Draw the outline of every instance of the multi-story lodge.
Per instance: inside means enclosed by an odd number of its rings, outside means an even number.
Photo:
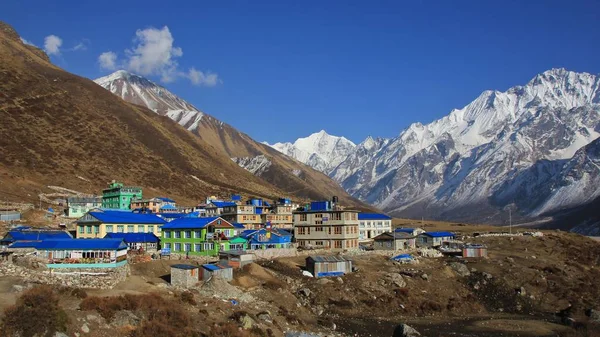
[[[334,197],[334,202],[326,201],[313,202],[307,207],[293,212],[294,220],[294,232],[296,241],[299,246],[308,246],[316,248],[324,248],[334,250],[347,250],[358,249],[359,228],[358,211],[345,209],[335,204],[338,199]]]
[[[219,251],[224,251],[229,250],[229,238],[233,237],[235,229],[233,225],[220,217],[208,217],[206,218],[181,218],[172,221],[162,227],[162,238],[161,240],[163,248],[170,249],[172,253],[184,254],[217,256]]]
[[[359,227],[359,240],[362,242],[371,241],[375,237],[386,232],[392,232],[392,218],[384,214],[374,213],[358,213],[358,219],[360,224]]]
[[[270,223],[273,227],[286,229],[290,230],[293,229],[293,216],[292,211],[295,209],[290,199],[285,198],[281,198],[269,209],[271,210],[264,215],[263,223]]]
[[[108,210],[95,210],[87,213],[77,221],[77,225],[76,238],[104,238],[107,233],[152,233],[158,237],[161,237],[161,227],[167,222],[163,219],[153,214],[138,213],[134,213],[130,211]]]
[[[131,204],[130,208],[133,210],[142,210],[149,211],[153,213],[170,213],[177,212],[176,201],[169,198],[161,197],[157,197],[149,199],[135,199],[131,200]]]
[[[102,203],[102,208],[113,209],[129,210],[130,208],[132,199],[142,199],[142,189],[139,187],[135,187],[125,186],[121,183],[115,182],[114,179],[108,188],[103,190]]]

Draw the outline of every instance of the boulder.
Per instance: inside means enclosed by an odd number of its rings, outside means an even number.
[[[274,321],[268,312],[262,312],[257,315],[257,317],[258,319],[264,321],[268,323],[272,323]]]
[[[90,330],[87,324],[84,324],[81,328],[81,330],[82,332],[87,334],[88,332],[89,334]]]
[[[458,275],[463,277],[470,276],[471,273],[466,265],[462,263],[457,262],[453,262],[449,265]]]
[[[337,277],[335,278],[338,283],[343,284],[344,282],[342,278],[341,277]]]
[[[303,288],[299,290],[298,293],[304,296],[308,297],[312,294],[311,293],[310,289],[306,288]]]
[[[16,285],[15,283],[12,288],[13,292],[22,292],[24,289],[24,287],[20,285]]]
[[[402,323],[396,327],[393,333],[393,337],[414,337],[422,335],[418,332],[418,331],[406,324]]]
[[[243,314],[245,315],[240,316],[239,321],[243,328],[246,329],[250,329],[256,325],[256,322],[247,314]]]
[[[422,275],[421,273],[421,278],[426,281],[430,280],[429,279],[429,278],[428,274],[424,273]]]
[[[402,288],[406,287],[406,282],[402,276],[400,274],[396,273],[387,273],[386,276],[390,281],[390,282],[398,287]]]
[[[317,280],[317,283],[321,285],[327,284],[330,283],[334,282],[330,279],[326,278],[321,278]]]
[[[486,272],[483,272],[482,274],[485,279],[490,280],[494,277],[490,274]]]

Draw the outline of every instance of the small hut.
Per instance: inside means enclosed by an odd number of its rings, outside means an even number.
[[[185,264],[176,264],[171,266],[171,284],[176,287],[189,288],[194,286],[198,283],[199,279],[199,267],[197,266]]]
[[[335,256],[310,256],[306,258],[306,267],[308,271],[312,273],[316,277],[322,277],[341,276],[348,273],[352,273],[352,261],[341,256],[333,255]]]
[[[233,268],[227,264],[223,264],[219,263],[220,264],[206,264],[202,265],[203,270],[202,271],[202,280],[206,281],[213,277],[218,277],[227,281],[233,280]]]
[[[465,258],[487,258],[488,256],[487,251],[487,247],[483,245],[479,244],[468,244],[463,246],[462,252],[462,256]]]
[[[232,250],[230,251],[225,251],[219,252],[219,259],[222,264],[227,264],[233,268],[237,268],[238,269],[243,267],[248,264],[253,263],[254,258],[254,254],[250,254],[245,251],[239,250]]]

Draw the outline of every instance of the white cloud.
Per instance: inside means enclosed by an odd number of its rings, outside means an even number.
[[[29,41],[23,38],[21,38],[21,40],[24,44],[29,45],[36,47],[37,47],[36,45]]]
[[[98,61],[102,69],[111,70],[115,70],[117,67],[116,63],[117,61],[117,54],[111,51],[110,51],[102,53],[98,58]]]
[[[70,50],[74,51],[83,51],[87,50],[87,46],[82,42],[79,43]]]
[[[50,35],[44,38],[44,49],[48,55],[60,55],[60,48],[62,44],[62,39],[59,37],[54,35]]]
[[[194,85],[214,86],[221,82],[216,73],[198,71],[193,67],[186,72],[179,70],[179,65],[177,59],[183,56],[182,48],[174,46],[174,38],[167,26],[165,26],[161,29],[154,28],[138,29],[133,40],[134,45],[129,49],[125,49],[125,60],[117,63],[117,55],[113,52],[105,52],[98,57],[102,68],[112,70],[116,69],[119,64],[130,71],[143,76],[160,76],[160,80],[165,83],[172,82],[182,77],[189,79]]]
[[[186,77],[195,85],[199,85],[211,87],[215,86],[221,82],[217,74],[209,72],[204,73],[204,72],[196,70],[193,66],[189,71]]]

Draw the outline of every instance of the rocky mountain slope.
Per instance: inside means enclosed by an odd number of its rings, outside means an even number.
[[[339,196],[342,203],[363,209],[373,209],[347,194],[338,184],[326,175],[273,149],[267,145],[257,142],[247,135],[227,124],[203,112],[170,92],[166,89],[144,78],[121,70],[94,81],[107,90],[129,102],[142,105],[161,115],[169,117],[230,158],[234,162],[280,189],[289,195],[313,199],[329,198],[333,195]]]
[[[168,194],[183,203],[194,203],[209,194],[227,194],[239,191],[246,196],[255,195],[270,198],[281,196],[284,192],[242,169],[219,151],[172,121],[140,106],[128,103],[116,97],[89,80],[69,73],[51,64],[40,51],[22,43],[17,33],[8,25],[0,23],[0,132],[0,191],[4,200],[16,199],[37,201],[37,193],[47,185],[58,185],[86,192],[98,191],[113,179],[145,187],[145,193]]]
[[[320,132],[312,134],[305,138],[299,138],[293,143],[288,142],[284,143],[276,143],[272,145],[265,143],[277,150],[321,172],[328,174],[340,164],[353,151],[356,146],[353,142],[343,137],[332,136],[321,130]]]

